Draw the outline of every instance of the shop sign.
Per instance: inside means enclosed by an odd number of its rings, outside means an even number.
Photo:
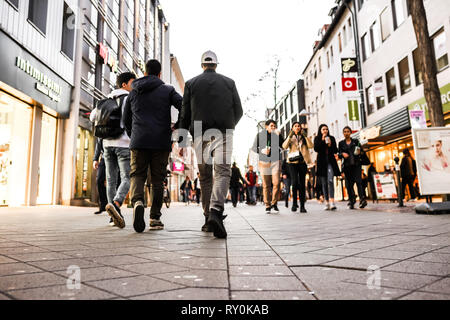
[[[178,172],[184,172],[185,168],[184,163],[178,162],[174,162],[173,165],[173,170],[171,171]]]
[[[118,62],[110,52],[110,49],[101,43],[99,43],[98,48],[98,53],[100,58],[102,59],[103,63],[109,66],[112,72],[117,73],[118,73]]]
[[[375,188],[377,197],[377,199],[397,199],[398,197],[397,190],[393,173],[374,173],[373,176],[373,180],[375,184]]]
[[[450,111],[450,83],[445,86],[441,88],[440,89],[443,108],[443,113],[445,114]],[[425,98],[423,98],[409,105],[408,108],[410,110],[424,110],[426,117],[427,120],[429,120],[428,106],[427,105]]]
[[[342,91],[346,92],[347,91],[358,91],[357,80],[356,78],[347,78],[343,77],[342,80]]]
[[[357,100],[352,100],[348,101],[348,108],[349,120],[352,121],[359,121],[360,119],[359,115],[358,102]]]
[[[374,139],[380,136],[381,130],[381,126],[374,126],[368,129],[365,129],[360,132],[360,139],[363,140],[367,140]]]
[[[424,110],[409,110],[410,120],[411,124],[411,128],[419,129],[420,128],[427,128],[427,125],[426,118]]]
[[[341,61],[342,71],[343,75],[345,73],[357,73],[358,71],[356,60],[356,58],[342,58]]]
[[[47,75],[43,73],[33,66],[31,64],[28,60],[23,59],[20,57],[16,57],[16,67],[23,71],[36,80],[37,80],[35,87],[36,89],[58,103],[61,99],[62,91],[61,86],[51,79]]]

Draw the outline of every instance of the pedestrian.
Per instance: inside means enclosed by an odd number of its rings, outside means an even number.
[[[374,165],[374,163],[370,163],[370,164],[367,170],[368,170],[368,176],[369,186],[371,198],[373,201],[377,200],[376,190],[375,187],[374,174],[377,174],[377,171]]]
[[[227,238],[227,233],[223,223],[224,204],[229,187],[231,175],[231,161],[234,130],[243,115],[243,111],[239,95],[234,81],[216,72],[218,63],[217,56],[213,51],[207,51],[202,56],[202,66],[204,73],[186,82],[182,110],[180,114],[180,128],[190,130],[194,140],[194,147],[197,157],[202,188],[202,201],[205,218],[205,223],[201,230],[207,232],[213,232],[216,238]],[[220,138],[203,134],[212,131],[221,134]],[[201,132],[194,131],[196,122],[201,122]]]
[[[362,169],[361,156],[363,151],[359,140],[351,138],[352,131],[350,127],[346,126],[343,130],[344,140],[340,141],[338,149],[339,154],[339,158],[343,160],[343,178],[345,178],[346,187],[349,197],[349,204],[350,209],[353,209],[356,202],[356,197],[354,189],[355,182],[357,186],[360,204],[359,208],[364,209],[367,205],[366,198],[362,183]]]
[[[232,201],[233,207],[237,207],[237,205],[239,198],[240,190],[241,186],[240,182],[241,180],[244,185],[246,182],[242,176],[240,170],[237,166],[236,163],[233,163],[230,181],[230,190]]]
[[[417,173],[416,163],[407,147],[403,151],[404,156],[402,159],[400,166],[402,185],[402,194],[403,200],[406,196],[405,191],[408,185],[410,196],[409,202],[415,200],[417,196],[415,190],[413,183],[416,177]]]
[[[186,177],[180,188],[181,191],[183,195],[183,202],[187,205],[189,205],[191,197],[192,183],[188,175]]]
[[[98,133],[108,131],[107,137],[103,138],[103,143],[107,185],[107,193],[108,203],[105,208],[108,213],[117,227],[121,228],[125,228],[125,221],[120,209],[130,189],[130,138],[125,129],[125,125],[124,121],[125,117],[124,113],[129,94],[132,90],[132,84],[136,77],[134,73],[128,72],[120,74],[117,78],[117,89],[113,91],[108,95],[108,99],[100,101],[98,105],[92,112],[89,119],[96,124],[95,131]],[[106,128],[97,126],[107,111],[106,105],[112,101],[116,103],[117,108],[113,111],[109,117],[110,121],[106,124]],[[117,189],[118,174],[121,181]]]
[[[106,187],[105,183],[106,181],[106,171],[104,158],[103,153],[103,142],[101,138],[96,138],[96,143],[94,155],[94,161],[93,166],[94,170],[97,170],[96,181],[99,198],[99,210],[94,214],[101,214],[106,211],[106,206],[108,202]]]
[[[317,153],[317,175],[321,181],[322,188],[326,205],[325,210],[337,210],[334,199],[334,176],[340,176],[340,171],[336,159],[336,155],[338,152],[336,141],[334,137],[329,134],[328,125],[322,124],[319,127],[318,133],[314,141],[314,149]]]
[[[146,62],[145,75],[133,83],[133,89],[126,104],[125,115],[125,122],[128,133],[131,137],[130,147],[131,151],[131,193],[130,197],[133,208],[133,225],[135,232],[142,233],[146,227],[144,217],[145,183],[147,182],[153,193],[150,215],[149,230],[164,230],[164,225],[161,221],[161,210],[163,202],[164,188],[164,181],[166,177],[168,161],[172,147],[171,106],[181,110],[182,98],[173,87],[164,83],[161,79],[161,63],[153,59]]]
[[[286,208],[289,208],[289,200],[291,192],[291,179],[289,170],[286,158],[285,160],[283,160],[281,169],[283,182],[284,188],[283,186],[284,191],[284,195],[285,205]]]
[[[258,175],[254,171],[254,167],[250,164],[248,172],[246,173],[245,178],[247,181],[248,198],[248,202],[246,202],[250,205],[256,205],[257,201],[257,189]]]
[[[201,187],[200,178],[200,174],[198,171],[196,179],[195,178],[193,187],[195,192],[196,201],[198,205],[200,204],[201,194]]]
[[[263,194],[265,206],[265,212],[269,215],[273,209],[275,213],[279,212],[277,205],[280,194],[281,162],[281,157],[282,145],[284,141],[280,133],[274,120],[267,120],[265,124],[265,130],[263,130],[257,135],[253,144],[252,149],[259,157],[259,170],[262,177],[263,187]]]
[[[308,165],[312,164],[310,156],[309,149],[312,149],[314,146],[310,139],[308,138],[306,129],[302,128],[299,122],[294,122],[286,140],[283,142],[283,148],[288,150],[287,162],[292,183],[293,201],[292,212],[296,212],[298,209],[297,195],[300,200],[300,213],[306,213],[307,211],[305,207],[306,199],[306,181],[305,181]]]

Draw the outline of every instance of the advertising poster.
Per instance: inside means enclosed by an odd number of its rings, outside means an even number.
[[[428,128],[426,129],[412,129],[413,136],[420,190],[422,195],[433,195],[446,194],[450,193],[450,128]]]
[[[427,128],[427,124],[425,112],[424,110],[409,110],[410,120],[411,124],[411,128],[418,129],[423,128]]]
[[[376,191],[377,199],[397,199],[398,197],[397,190],[394,177],[394,174],[390,173],[374,173],[373,175],[375,186]]]

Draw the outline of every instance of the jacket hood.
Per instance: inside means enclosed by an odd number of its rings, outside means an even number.
[[[108,96],[108,98],[113,98],[124,95],[128,95],[129,93],[129,92],[123,89],[115,89],[117,90],[113,90]]]
[[[140,93],[151,91],[152,91],[164,84],[162,80],[155,76],[146,76],[144,77],[133,81],[132,86],[133,89]]]

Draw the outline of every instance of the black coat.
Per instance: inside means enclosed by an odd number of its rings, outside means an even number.
[[[404,178],[412,178],[416,176],[417,172],[416,164],[414,158],[413,160],[411,156],[405,155],[402,160],[400,165],[401,177]]]
[[[156,76],[147,76],[132,82],[133,91],[129,94],[124,111],[124,121],[127,132],[131,139],[130,145],[130,149],[146,149],[171,151],[171,139],[172,135],[171,124],[171,107],[173,106],[179,110],[181,109],[182,101],[182,97],[175,90],[172,86],[166,84]]]
[[[198,135],[209,129],[218,129],[224,132],[228,129],[234,129],[243,115],[243,111],[239,95],[234,81],[212,70],[206,70],[204,73],[186,82],[183,100],[183,106],[180,115],[179,128],[189,130],[194,137],[194,121],[202,121],[202,132],[195,133]]]
[[[355,151],[356,147],[362,148],[361,147],[359,140],[355,139],[351,139],[351,141],[350,145],[347,144],[345,139],[341,141],[340,140],[338,148],[339,154],[340,159],[343,159],[343,166],[344,168],[348,168],[356,166],[361,166],[361,156],[359,155],[355,156]],[[347,153],[349,156],[346,160],[343,155],[343,153]]]
[[[240,185],[239,181],[243,181],[242,182],[244,185],[246,183],[240,172],[239,168],[235,167],[232,167],[230,182],[230,187],[233,188],[238,188]]]
[[[331,139],[331,148],[322,140],[322,136],[317,136],[314,141],[314,149],[317,153],[317,176],[327,177],[328,163],[332,165],[334,176],[340,176],[340,171],[336,160],[334,155],[338,153],[336,141],[333,136],[329,136]]]

